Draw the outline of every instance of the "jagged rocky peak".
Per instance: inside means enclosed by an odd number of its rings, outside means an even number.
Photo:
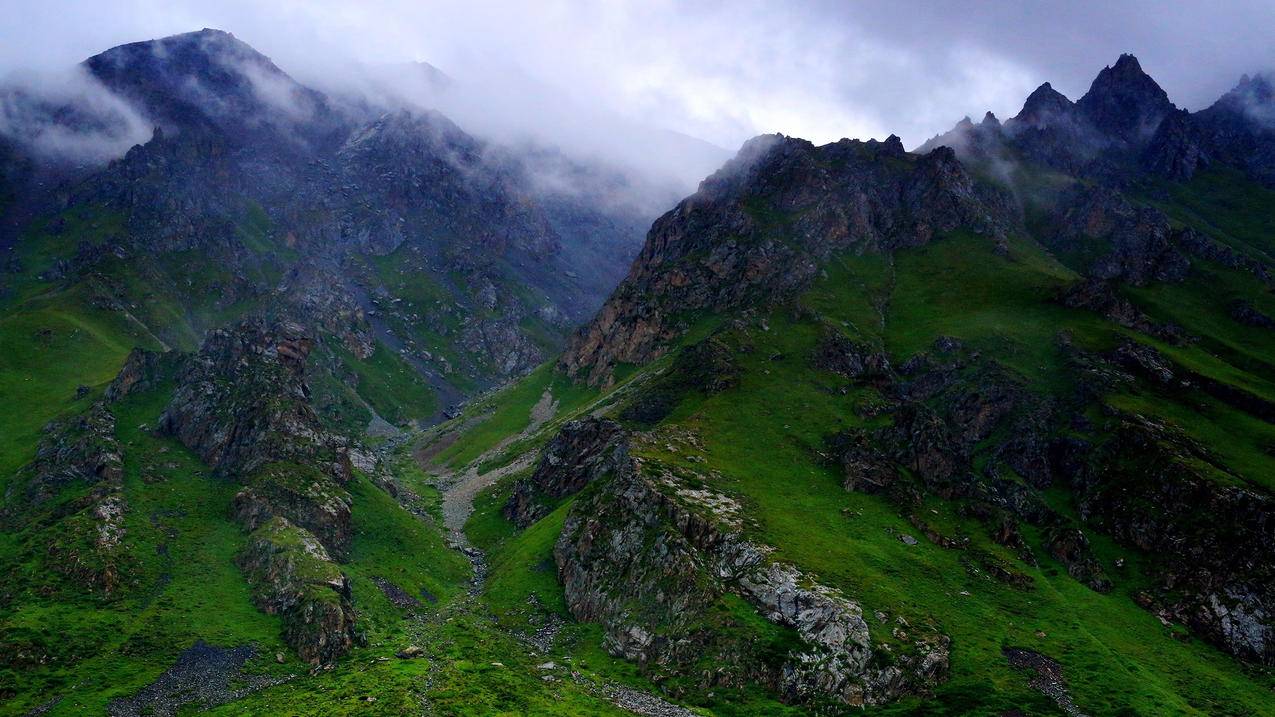
[[[1030,94],[1025,101],[1024,106],[1014,120],[1028,126],[1039,127],[1047,126],[1056,118],[1070,116],[1076,105],[1064,95],[1053,88],[1049,82],[1045,82]]]
[[[1167,94],[1142,68],[1135,56],[1123,53],[1115,64],[1104,68],[1096,77],[1089,90],[1076,104],[1077,109],[1099,130],[1129,143],[1137,144],[1149,139],[1163,118],[1175,109]]]

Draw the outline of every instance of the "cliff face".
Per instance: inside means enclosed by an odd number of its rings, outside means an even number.
[[[176,437],[225,479],[244,485],[233,498],[232,515],[251,536],[237,559],[262,611],[284,616],[285,638],[304,660],[327,663],[349,651],[358,638],[348,582],[336,561],[348,556],[352,535],[352,499],[343,487],[352,477],[347,441],[324,431],[311,405],[303,370],[313,342],[298,325],[253,319],[209,335],[199,353],[184,358],[171,401],[159,420],[159,430]],[[134,386],[146,370],[134,366],[123,373]],[[146,363],[140,355],[129,364]]]
[[[884,142],[844,140],[818,148],[805,140],[766,135],[749,141],[732,161],[702,183],[700,190],[655,222],[629,274],[591,323],[574,335],[559,364],[569,373],[602,384],[617,364],[646,362],[657,356],[685,329],[684,315],[697,310],[719,311],[766,303],[792,295],[817,275],[820,262],[836,252],[887,252],[897,248],[922,245],[942,233],[966,228],[996,242],[1016,223],[1008,198],[975,184],[950,149],[941,148],[920,157],[907,154],[896,136]]]
[[[553,551],[568,607],[577,619],[601,624],[609,652],[636,662],[656,676],[687,675],[704,688],[760,684],[792,703],[856,705],[880,704],[908,694],[924,693],[944,678],[948,666],[947,637],[930,632],[901,645],[886,658],[874,642],[860,604],[820,584],[794,566],[768,559],[772,549],[744,538],[741,506],[726,496],[690,485],[675,469],[629,458],[627,448],[629,437],[614,424],[598,423],[565,427],[536,473],[542,485],[559,487],[559,498],[582,490],[580,467],[606,456],[607,473],[597,476],[598,488],[573,504]],[[771,625],[768,637],[750,631],[751,612]]]

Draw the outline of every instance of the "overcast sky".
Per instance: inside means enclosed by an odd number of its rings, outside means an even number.
[[[1180,106],[1198,110],[1235,83],[1241,73],[1275,68],[1275,0],[1231,0],[1220,2],[953,2],[918,0],[847,2],[684,2],[657,0],[627,3],[520,0],[500,3],[483,0],[209,0],[0,0],[0,73],[26,65],[46,69],[75,62],[115,44],[212,26],[231,31],[302,81],[331,76],[352,62],[428,61],[459,80],[488,88],[497,108],[513,84],[534,80],[561,92],[577,104],[699,137],[732,150],[753,134],[776,131],[824,142],[843,137],[883,137],[894,131],[913,147],[967,114],[976,118],[989,108],[1003,118],[1017,113],[1026,94],[1046,79],[1075,100],[1097,72],[1124,51],[1133,52]]]

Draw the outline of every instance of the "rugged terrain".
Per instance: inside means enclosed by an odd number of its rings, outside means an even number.
[[[967,122],[910,153],[897,138],[818,145],[785,135],[760,136],[652,224],[639,251],[642,209],[613,202],[633,179],[547,150],[491,146],[431,110],[330,97],[300,85],[230,34],[208,31],[110,49],[82,68],[151,121],[150,138],[104,166],[67,166],[13,137],[0,145],[6,248],[0,384],[14,406],[0,425],[0,559],[11,577],[0,591],[0,711],[16,714],[241,712],[277,714],[1270,714],[1275,678],[1275,369],[1273,137],[1269,79],[1249,76],[1207,111],[1180,111],[1131,55],[1104,69],[1076,103],[1043,85],[1012,120]],[[116,119],[33,105],[28,112],[108,135]],[[550,168],[586,177],[590,191],[564,194],[537,180]]]

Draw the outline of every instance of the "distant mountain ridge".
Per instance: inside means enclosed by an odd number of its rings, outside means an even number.
[[[966,158],[978,161],[996,158],[1037,162],[1059,170],[1112,180],[1145,170],[1177,179],[1189,179],[1200,169],[1216,162],[1240,168],[1253,178],[1268,185],[1275,184],[1275,103],[1268,78],[1262,75],[1242,78],[1238,85],[1206,109],[1193,113],[1177,108],[1132,54],[1125,54],[1098,74],[1086,94],[1074,103],[1045,83],[1030,94],[1018,115],[1002,123],[985,120],[977,126],[965,118],[951,130],[926,141],[916,150],[920,153],[941,145],[951,146]]]
[[[105,260],[129,263],[131,273],[174,253],[197,252],[230,273],[214,287],[220,297],[172,295],[188,318],[175,324],[163,321],[149,328],[171,345],[179,334],[207,330],[200,304],[261,306],[335,335],[357,356],[367,358],[381,345],[392,347],[441,397],[434,418],[462,395],[528,370],[557,348],[567,328],[590,314],[621,275],[650,217],[640,205],[623,201],[626,191],[644,181],[602,164],[587,165],[545,148],[502,147],[474,138],[441,114],[415,106],[340,103],[298,83],[263,55],[225,31],[205,30],[112,48],[83,62],[89,75],[155,125],[154,137],[104,167],[63,168],[14,136],[12,156],[1,157],[10,175],[28,164],[49,167],[62,200],[23,181],[12,184],[30,211],[120,213],[122,229],[35,271],[62,284],[99,272]],[[188,283],[193,265],[146,269],[161,286]],[[245,223],[259,225],[261,237],[245,245]],[[285,280],[289,270],[300,276],[326,275],[324,282]],[[376,259],[396,252],[401,258],[392,269]],[[44,119],[54,124],[75,114],[59,111]],[[404,312],[404,290],[415,294],[411,312]],[[403,319],[414,312],[429,328]],[[110,301],[135,301],[141,297],[116,295]]]

